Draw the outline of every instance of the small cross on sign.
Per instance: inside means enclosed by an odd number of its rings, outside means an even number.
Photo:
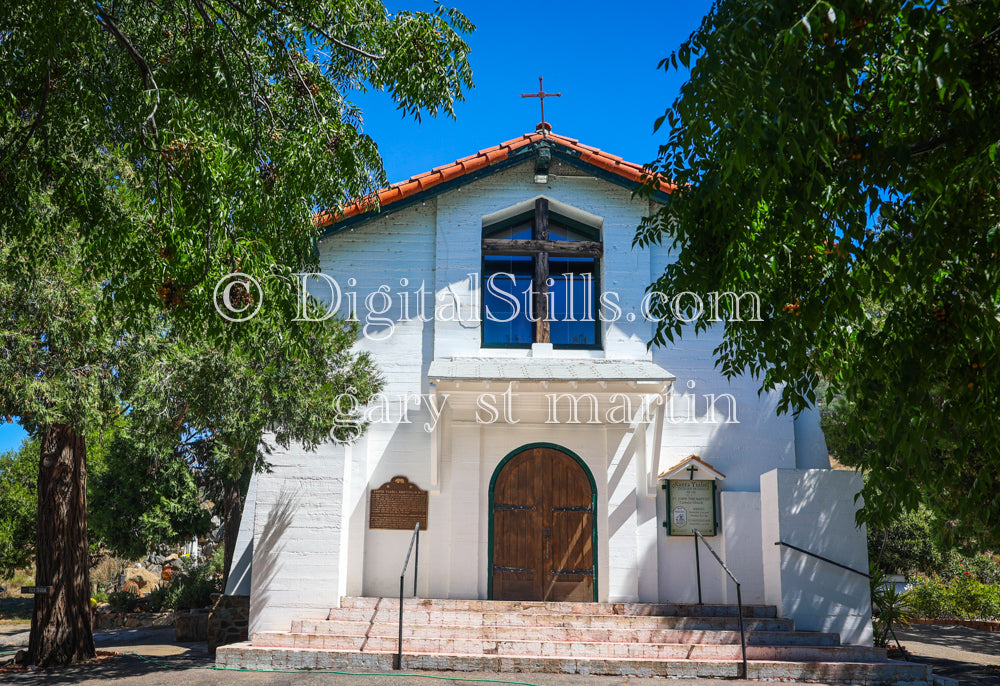
[[[544,97],[561,97],[561,93],[546,93],[543,88],[543,77],[539,76],[539,92],[532,94],[521,94],[522,98],[536,97],[540,99],[541,113],[541,123],[540,127],[544,133],[546,126],[544,111]]]
[[[693,465],[690,466],[683,471],[688,471],[690,475],[689,480],[694,480],[694,473],[699,470]]]

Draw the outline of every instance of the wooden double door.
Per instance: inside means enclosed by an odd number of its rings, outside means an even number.
[[[560,601],[594,601],[595,567],[594,563],[595,501],[593,487],[584,467],[569,455],[555,448],[534,447],[516,454],[501,467],[494,482],[492,504],[493,543],[492,558],[492,598],[499,600]]]

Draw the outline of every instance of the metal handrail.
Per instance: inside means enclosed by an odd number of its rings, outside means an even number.
[[[408,567],[411,553],[415,553],[414,558],[413,592],[414,598],[417,594],[418,559],[419,553],[419,537],[420,525],[417,521],[412,535],[409,548],[400,574],[398,620],[398,635],[397,658],[394,667],[397,671],[402,669],[403,627],[404,578]]]
[[[870,574],[858,570],[820,555],[780,540],[775,542],[775,546],[784,546],[792,549],[809,556],[816,558],[833,565],[867,578],[871,578]]]
[[[787,547],[840,568],[871,580],[871,575],[823,556],[780,540],[773,545]],[[896,642],[899,649],[902,650],[901,644],[891,624],[889,624],[889,631]],[[880,613],[885,612],[872,593],[871,598],[871,602],[877,605]]]
[[[696,571],[699,598],[698,603],[702,604],[700,569],[700,560],[698,544],[699,539],[712,554],[732,581],[735,583],[737,595],[738,615],[742,655],[742,673],[740,678],[747,679],[748,673],[746,647],[741,590],[741,584],[717,553],[707,541],[699,530],[693,529],[695,537]]]

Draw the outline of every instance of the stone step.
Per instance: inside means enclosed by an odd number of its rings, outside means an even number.
[[[527,639],[564,641],[571,640],[649,643],[720,644],[739,644],[739,630],[713,629],[614,628],[567,626],[511,626],[505,623],[475,626],[461,625],[414,625],[406,623],[404,627],[405,636],[411,638],[466,638],[473,636],[495,640]],[[381,636],[394,637],[398,635],[398,624],[389,622],[376,622],[328,620],[292,620],[291,633],[326,634],[349,636]],[[746,626],[762,620],[745,620],[745,628],[748,645],[800,645],[833,646],[839,645],[839,636],[833,633],[790,631],[749,630]]]
[[[689,630],[739,630],[739,621],[738,617],[693,617],[630,615],[522,614],[464,612],[449,612],[418,610],[408,611],[404,609],[404,627],[425,626],[518,626],[599,628],[604,629],[666,629]],[[744,631],[758,630],[765,631],[790,631],[795,628],[792,620],[784,618],[758,619],[744,618]],[[354,608],[341,608],[329,612],[330,620],[354,622],[372,622],[373,610]],[[398,624],[398,612],[394,610],[384,611],[379,608],[374,624]],[[301,628],[304,633],[320,629]],[[312,622],[323,620],[301,620]]]
[[[604,658],[632,658],[666,660],[686,659],[697,660],[739,660],[742,647],[738,644],[697,644],[624,642],[569,640],[565,641],[516,639],[493,640],[478,636],[462,638],[404,637],[403,653],[430,653],[434,654]],[[254,647],[321,649],[331,651],[361,651],[392,652],[397,649],[397,638],[392,636],[370,636],[273,632],[254,633],[252,643]],[[747,645],[747,659],[760,660],[837,662],[876,662],[885,660],[885,650],[854,646],[791,646]]]
[[[407,670],[434,670],[566,673],[603,675],[689,678],[738,677],[742,664],[736,660],[608,658],[518,656],[496,655],[460,655],[440,653],[404,654],[401,668]],[[753,660],[748,663],[748,677],[754,679],[856,684],[884,682],[912,686],[932,686],[933,679],[929,666],[894,661],[876,662],[795,662],[768,660]],[[395,652],[329,650],[282,647],[255,647],[246,642],[219,647],[216,657],[216,666],[234,669],[355,670],[390,671],[393,667]]]
[[[554,602],[436,599],[405,598],[404,603],[404,614],[412,610],[459,612],[494,612],[498,613],[637,616],[678,616],[683,617],[738,616],[737,605],[719,604],[634,603]],[[395,598],[357,597],[344,597],[341,601],[341,609],[374,609],[377,605],[380,611],[396,611],[400,601]],[[743,605],[743,617],[766,618],[777,618],[776,606],[768,605]]]

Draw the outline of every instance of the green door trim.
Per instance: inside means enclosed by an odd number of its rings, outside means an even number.
[[[560,451],[574,459],[583,470],[589,481],[592,492],[591,508],[593,513],[592,524],[593,593],[593,601],[598,602],[598,562],[597,491],[596,482],[591,471],[583,460],[573,451],[563,446],[547,442],[535,442],[521,446],[507,453],[494,470],[489,486],[488,511],[488,599],[494,599],[493,590],[494,522],[494,490],[497,479],[501,471],[508,462],[517,455],[531,449],[540,448],[548,448]]]

